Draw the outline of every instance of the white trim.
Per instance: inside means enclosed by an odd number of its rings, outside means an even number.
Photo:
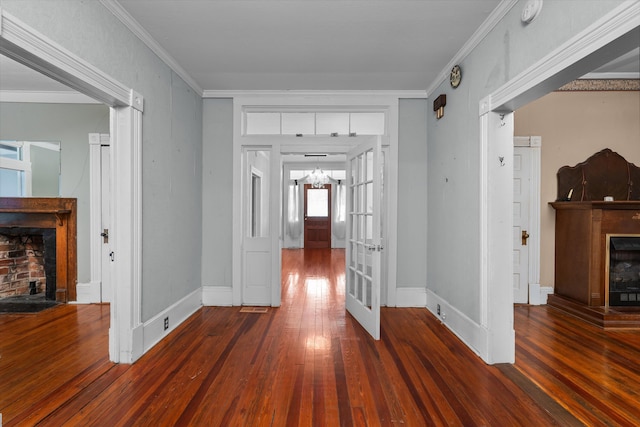
[[[479,356],[484,359],[488,351],[488,337],[489,331],[484,327],[476,323],[460,311],[432,291],[427,288],[427,309],[437,318],[466,345]],[[437,306],[440,305],[440,315],[437,314]]]
[[[445,81],[449,80],[450,72],[454,65],[462,63],[465,59],[480,43],[518,2],[518,0],[502,0],[487,18],[454,56],[451,60],[438,75],[438,76],[428,87],[426,92],[429,98],[437,88]]]
[[[541,152],[542,138],[539,136],[524,137],[514,136],[514,147],[525,147],[529,148],[529,158],[530,162],[529,167],[530,172],[529,189],[529,210],[528,214],[529,220],[528,259],[528,269],[529,299],[529,303],[533,305],[539,305],[538,299],[540,275],[540,193],[541,173]],[[531,289],[537,285],[538,289]]]
[[[101,104],[100,102],[79,92],[65,91],[38,91],[16,90],[0,90],[0,102],[31,103],[53,103],[76,104]]]
[[[198,84],[178,63],[129,13],[115,0],[100,0],[103,6],[108,10],[154,53],[171,69],[191,87],[197,94],[202,95],[203,90]]]
[[[346,153],[345,148],[357,143],[360,137],[332,137],[318,136],[311,138],[297,138],[292,135],[266,135],[262,136],[242,135],[243,114],[246,108],[259,108],[264,105],[273,108],[281,107],[322,108],[354,108],[358,106],[375,106],[387,112],[387,129],[389,141],[387,180],[388,195],[386,219],[388,218],[386,250],[388,254],[387,283],[387,305],[396,306],[397,248],[398,124],[399,102],[397,97],[374,95],[373,91],[366,96],[359,92],[357,96],[344,95],[347,92],[339,92],[342,96],[318,96],[302,95],[298,92],[290,91],[284,96],[270,97],[265,95],[233,98],[234,105],[233,115],[233,188],[232,215],[234,219],[232,233],[232,273],[233,305],[242,305],[242,253],[242,231],[241,227],[242,201],[241,177],[242,159],[241,154],[243,146],[271,146],[273,160],[277,165],[273,171],[273,178],[278,178],[275,190],[280,198],[282,166],[279,161],[280,153],[309,152]],[[273,262],[272,267],[273,283],[279,283],[282,234],[274,235],[272,250]],[[274,230],[281,232],[280,210],[281,202],[272,207],[273,211]],[[280,286],[272,286],[272,306],[280,306]],[[257,95],[253,90],[251,95]]]
[[[111,275],[114,291],[111,307],[112,319],[116,320],[116,334],[120,337],[117,343],[113,341],[114,351],[111,355],[113,361],[124,363],[132,363],[139,358],[144,350],[141,326],[141,259],[142,255],[141,190],[142,112],[131,107],[120,109],[113,109],[111,116],[111,166],[110,177],[112,185],[111,198],[111,222],[113,239],[110,243],[115,257],[114,267]],[[127,145],[114,143],[123,140],[131,142]]]
[[[121,84],[95,67],[33,29],[29,27],[13,16],[0,9],[0,52],[13,59],[84,94],[100,101],[110,106],[121,106],[130,105],[130,89]]]
[[[90,286],[97,288],[84,292],[77,291],[77,298],[78,302],[102,302],[101,288],[102,278],[102,239],[101,235],[102,229],[102,198],[101,147],[110,145],[110,134],[89,133],[88,137],[89,147],[89,164],[90,186],[89,199],[90,231],[89,235],[90,245]]]
[[[399,307],[427,307],[427,289],[423,286],[413,286],[411,287],[398,287],[396,290],[395,304],[392,306]]]
[[[627,1],[546,56],[497,90],[479,102],[481,153],[480,183],[481,191],[481,266],[481,288],[486,287],[488,294],[481,297],[481,319],[487,319],[486,352],[479,354],[488,363],[513,362],[515,358],[515,336],[513,327],[512,268],[505,268],[500,259],[509,259],[513,249],[511,234],[511,222],[499,209],[511,213],[509,206],[503,206],[506,194],[512,199],[512,193],[506,189],[507,182],[512,182],[512,167],[502,168],[511,172],[508,176],[491,166],[495,160],[496,150],[504,150],[504,154],[497,154],[507,159],[511,158],[506,153],[508,146],[513,147],[512,110],[561,86],[567,79],[572,80],[592,67],[596,67],[609,60],[616,50],[637,42],[640,26],[640,4],[636,1]],[[508,123],[500,119],[508,116]]]
[[[595,64],[591,65],[590,55],[618,39],[624,38],[621,43],[637,46],[638,35],[640,22],[640,3],[636,0],[628,0],[570,39],[527,69],[522,72],[492,93],[490,97],[491,103],[489,110],[512,111],[536,98],[535,93],[539,93],[543,89],[547,92],[557,89],[566,83],[579,77],[581,73],[576,64],[581,63],[580,68],[587,70],[602,65],[601,62],[612,60],[619,56],[619,51],[615,49],[605,49]],[[562,73],[570,67],[574,69],[570,71],[571,75]]]
[[[428,97],[426,91],[422,90],[205,90],[203,93],[203,98],[235,98],[242,97],[261,98],[284,97],[299,96],[326,97],[330,98],[343,97],[385,97],[408,98],[414,98],[423,99]]]
[[[88,283],[77,283],[76,288],[76,304],[84,304],[101,303],[100,282],[96,282],[92,281]]]
[[[206,286],[206,285],[202,287],[202,304],[205,306],[233,306],[233,291],[232,287],[228,286]]]
[[[586,74],[579,79],[582,80],[597,80],[601,79],[608,80],[635,80],[640,79],[640,73],[636,72],[606,72],[608,73],[599,72],[597,73],[595,72]]]
[[[529,220],[530,236],[528,241],[529,249],[529,282],[530,286],[539,285],[540,281],[540,228],[541,196],[540,192],[541,174],[541,150],[542,138],[538,136],[532,136],[530,139],[530,149],[531,153],[530,158],[530,175],[529,192],[530,196],[529,211]]]
[[[201,289],[199,288],[144,323],[142,327],[143,352],[147,352],[150,349],[202,307],[202,296]],[[164,330],[164,318],[169,318],[169,328]]]

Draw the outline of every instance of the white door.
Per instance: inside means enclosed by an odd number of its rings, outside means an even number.
[[[353,316],[376,340],[380,339],[380,265],[382,246],[381,241],[381,201],[382,161],[380,140],[376,138],[370,142],[362,144],[349,152],[347,158],[347,212],[346,291],[346,308]]]
[[[513,246],[514,250],[513,255],[513,275],[514,303],[528,303],[529,278],[529,235],[530,229],[529,225],[530,197],[529,191],[531,178],[530,159],[530,149],[527,147],[514,147],[513,182]]]
[[[242,269],[242,305],[271,305],[272,259],[272,236],[270,220],[270,187],[271,153],[269,149],[245,149],[244,154],[243,177],[243,224]]]
[[[102,266],[101,271],[101,302],[112,302],[112,287],[110,275],[111,263],[111,247],[109,243],[110,221],[110,148],[108,145],[102,145],[100,150],[101,164],[101,219],[102,239],[101,262]]]

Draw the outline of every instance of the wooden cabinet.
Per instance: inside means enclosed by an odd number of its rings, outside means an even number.
[[[612,202],[593,201],[589,202],[555,202],[550,204],[556,209],[555,256],[555,293],[590,306],[606,306],[605,292],[608,288],[605,275],[607,251],[607,235],[612,234],[640,235],[640,201],[619,201]]]

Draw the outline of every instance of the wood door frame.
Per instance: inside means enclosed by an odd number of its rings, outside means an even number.
[[[307,214],[307,190],[314,189],[311,184],[305,183],[303,187],[304,202],[303,217],[303,229],[304,241],[303,246],[306,250],[308,242],[306,229],[308,217]],[[331,184],[328,184],[320,188],[327,189],[328,193],[328,216],[326,221],[328,222],[329,235],[328,244],[330,250],[332,247],[332,197]]]

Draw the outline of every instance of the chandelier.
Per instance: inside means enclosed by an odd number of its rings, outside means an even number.
[[[311,184],[312,188],[318,188],[316,189],[323,188],[329,182],[329,178],[327,174],[317,166],[313,171],[308,177],[308,182]]]

